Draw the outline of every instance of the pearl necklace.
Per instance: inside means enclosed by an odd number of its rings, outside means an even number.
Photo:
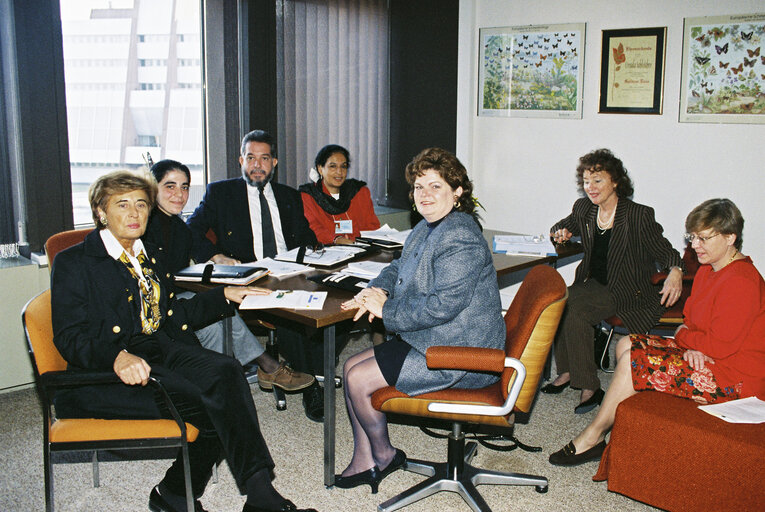
[[[598,206],[597,219],[597,227],[600,234],[603,235],[611,225],[613,220],[615,216],[616,206],[614,209],[610,217],[607,221],[603,222],[601,220],[601,208],[602,207]]]

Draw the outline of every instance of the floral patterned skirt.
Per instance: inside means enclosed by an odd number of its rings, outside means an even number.
[[[723,388],[719,387],[709,363],[702,370],[695,370],[683,358],[684,349],[679,347],[674,340],[653,335],[631,334],[631,365],[633,386],[636,391],[653,390],[670,394],[704,403],[722,402],[739,398],[741,385]]]

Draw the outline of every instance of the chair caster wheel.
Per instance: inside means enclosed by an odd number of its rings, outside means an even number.
[[[548,492],[548,486],[544,485],[546,486],[535,486],[535,489],[538,493],[543,494]]]

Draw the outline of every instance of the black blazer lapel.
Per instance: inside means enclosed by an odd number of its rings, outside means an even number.
[[[630,226],[627,220],[627,215],[629,208],[628,199],[620,199],[616,209],[611,237],[608,250],[608,267],[609,283],[611,280],[612,269],[621,268],[625,264],[624,257],[624,251],[629,246],[628,242],[630,235]]]

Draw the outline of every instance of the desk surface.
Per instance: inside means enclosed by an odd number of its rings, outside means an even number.
[[[298,289],[314,291],[329,291],[322,310],[301,310],[279,309],[252,310],[260,317],[291,321],[311,328],[322,329],[323,333],[324,367],[324,378],[331,382],[335,377],[335,324],[352,318],[356,310],[342,311],[339,305],[353,296],[353,292],[326,287],[305,278],[311,274],[331,272],[326,270],[317,270],[281,279],[268,276],[253,284],[274,290],[279,289]],[[335,389],[331,386],[324,386],[324,484],[329,487],[334,484],[335,454]],[[578,244],[568,244],[558,247],[558,256],[545,257],[513,256],[501,254],[491,254],[498,277],[537,265],[553,263],[560,257],[567,257],[582,251]],[[367,258],[373,261],[392,261],[394,253],[390,251],[382,251]],[[179,282],[178,286],[197,291],[210,287],[199,283]],[[502,232],[485,230],[484,235],[490,247],[493,236]]]
[[[328,291],[327,297],[322,310],[265,309],[256,311],[263,314],[281,318],[314,328],[320,328],[353,318],[355,311],[343,311],[339,306],[355,294],[351,292],[325,286],[305,278],[317,274],[325,274],[343,268],[342,264],[331,270],[313,270],[281,279],[270,276],[257,281],[252,285],[272,289],[295,289],[311,291]],[[558,256],[539,257],[499,254],[492,253],[493,262],[498,277],[542,264],[552,264],[558,260],[582,252],[581,245],[576,243],[556,246]],[[378,253],[366,258],[372,261],[389,262],[393,260],[394,251],[383,250]],[[196,291],[207,288],[199,283],[177,282],[179,286]],[[494,235],[510,233],[493,230],[484,230],[484,235],[490,247]]]

